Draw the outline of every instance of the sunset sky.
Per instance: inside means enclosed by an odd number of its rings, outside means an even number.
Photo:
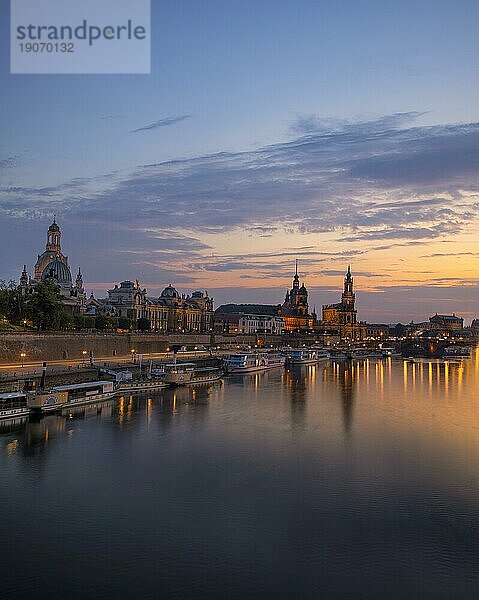
[[[471,1],[351,1],[273,0],[152,2],[152,75],[9,75],[9,15],[6,1],[0,7],[0,279],[18,278],[24,262],[30,270],[45,244],[45,232],[55,212],[63,233],[63,248],[74,270],[81,264],[87,289],[101,296],[115,281],[138,278],[154,295],[170,282],[183,292],[206,287],[216,302],[281,302],[293,276],[295,258],[315,307],[336,300],[347,265],[351,264],[358,296],[359,318],[377,322],[424,320],[433,312],[457,312],[468,319],[479,314],[479,36],[479,3]]]

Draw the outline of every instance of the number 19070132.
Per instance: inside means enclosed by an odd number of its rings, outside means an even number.
[[[61,43],[39,42],[29,42],[25,43],[19,43],[20,52],[31,53],[67,53],[74,52],[74,43],[70,42],[70,43],[63,42]]]

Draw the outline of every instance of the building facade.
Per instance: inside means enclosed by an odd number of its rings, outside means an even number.
[[[348,267],[344,281],[343,292],[339,303],[323,305],[322,310],[322,319],[321,326],[327,332],[332,333],[336,331],[341,339],[356,341],[363,340],[367,334],[367,327],[366,323],[357,321],[357,311],[355,307],[354,279],[352,275],[350,265]]]
[[[213,298],[209,297],[208,292],[194,291],[191,295],[180,294],[170,283],[162,292],[158,298],[148,300],[146,307],[146,316],[149,320],[151,329],[156,331],[165,332],[200,333],[209,333],[213,331],[213,325],[214,303]]]
[[[82,275],[80,267],[73,284],[71,272],[67,256],[62,253],[61,242],[61,231],[54,216],[54,220],[47,230],[47,237],[45,251],[38,255],[34,268],[34,276],[30,278],[26,265],[25,265],[20,278],[20,287],[26,292],[41,282],[48,281],[52,281],[58,286],[61,296],[62,302],[69,312],[76,314],[83,314],[85,310],[85,294]]]
[[[281,306],[267,305],[257,305],[249,304],[245,305],[227,304],[219,307],[216,311],[214,317],[214,328],[217,333],[228,334],[280,334],[284,331],[284,319],[278,315]]]
[[[304,284],[300,285],[300,279],[298,273],[298,261],[296,261],[295,274],[293,278],[292,288],[287,291],[284,301],[280,308],[279,314],[282,318],[284,322],[284,330],[291,332],[311,331],[316,325],[316,316],[314,312],[310,315],[309,311],[308,298],[308,292]]]
[[[108,297],[106,304],[116,309],[116,316],[130,319],[136,321],[141,318],[147,318],[147,313],[146,309],[147,301],[147,290],[141,287],[137,279],[135,283],[129,280],[124,280],[119,285],[115,285],[114,288],[107,291]]]
[[[95,305],[95,312],[99,313],[104,312],[98,302],[110,311],[115,309],[115,316],[124,317],[136,322],[140,319],[149,320],[149,330],[165,333],[208,333],[212,331],[213,323],[213,298],[209,297],[207,292],[196,291],[189,295],[181,294],[171,285],[167,286],[158,298],[148,298],[147,288],[142,288],[138,281],[125,280],[108,291],[108,299],[101,301],[91,298],[88,304]]]

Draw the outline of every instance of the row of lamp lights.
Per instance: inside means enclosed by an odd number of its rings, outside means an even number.
[[[26,357],[26,353],[21,351],[20,356],[22,369],[24,366],[25,359]],[[85,363],[85,360],[88,353],[85,349],[82,352],[82,364],[84,367]],[[133,362],[136,353],[136,349],[132,349],[130,351],[132,356]]]

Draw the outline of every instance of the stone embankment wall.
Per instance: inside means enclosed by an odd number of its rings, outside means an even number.
[[[173,344],[180,344],[190,346],[197,344],[209,345],[210,341],[210,335],[171,335],[131,333],[132,334],[98,333],[87,334],[79,333],[50,333],[40,334],[28,332],[24,333],[0,333],[0,364],[7,364],[20,361],[21,353],[25,354],[24,362],[41,361],[68,360],[76,361],[87,360],[91,352],[96,359],[103,358],[107,359],[129,355],[133,349],[137,354],[145,354],[163,352]],[[256,344],[256,336],[248,335],[234,337],[215,335],[215,344],[226,347],[238,344]],[[267,343],[278,343],[281,338],[268,336]]]

